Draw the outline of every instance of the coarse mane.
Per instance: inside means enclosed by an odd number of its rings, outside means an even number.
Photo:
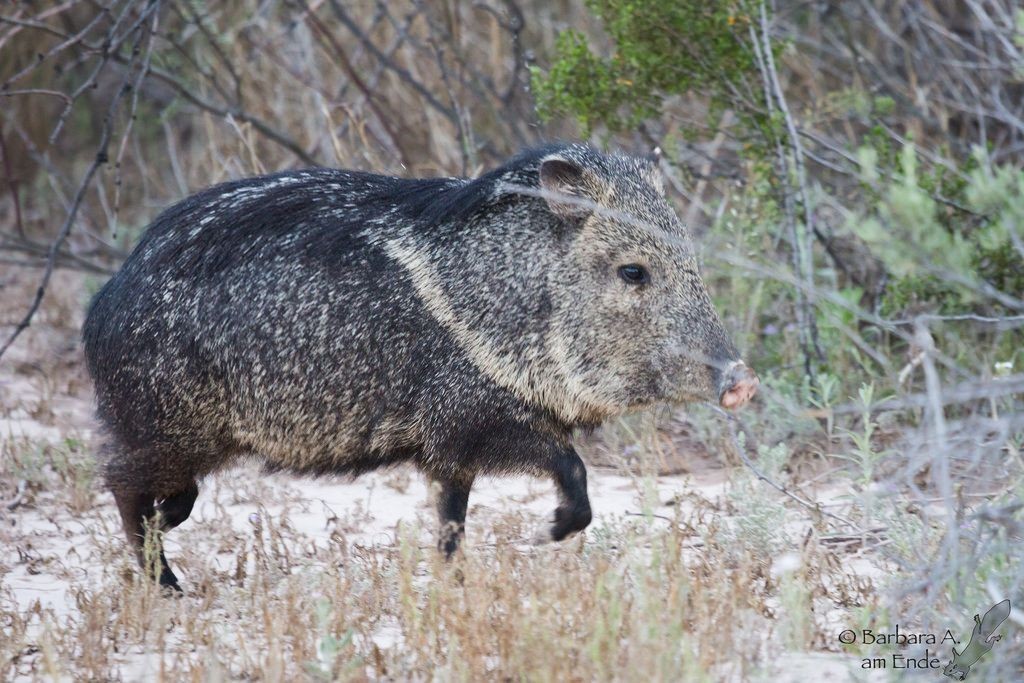
[[[572,146],[565,143],[552,143],[523,151],[502,165],[476,178],[398,180],[394,188],[380,188],[388,194],[372,198],[395,203],[403,215],[416,221],[422,229],[444,224],[461,223],[505,196],[500,185],[512,183],[529,188],[539,188],[539,179],[536,173],[540,160],[549,155],[567,150]],[[598,156],[593,150],[587,150],[592,154]]]

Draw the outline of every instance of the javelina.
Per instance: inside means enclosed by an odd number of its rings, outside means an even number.
[[[141,559],[144,522],[159,513],[163,530],[185,521],[197,496],[197,480],[251,453],[272,469],[314,474],[355,474],[409,460],[439,485],[440,549],[450,556],[463,536],[469,491],[478,473],[527,473],[552,476],[561,496],[549,534],[556,541],[587,526],[591,519],[584,465],[572,446],[572,431],[657,402],[715,401],[734,409],[756,392],[757,376],[739,359],[710,302],[686,233],[664,198],[658,169],[646,160],[605,154],[581,145],[557,145],[529,151],[479,178],[405,179],[331,169],[295,171],[232,182],[207,189],[166,210],[153,223],[122,267],[95,297],[84,326],[85,350],[108,440],[105,470],[129,539]],[[161,584],[178,584],[161,551]]]

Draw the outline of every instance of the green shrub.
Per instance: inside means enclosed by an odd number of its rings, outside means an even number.
[[[936,180],[937,172],[925,176],[920,172],[918,155],[913,145],[905,145],[900,152],[900,164],[877,197],[876,204],[851,214],[846,227],[863,239],[882,260],[891,276],[882,314],[895,315],[909,309],[927,308],[940,313],[958,313],[984,303],[991,308],[995,303],[978,293],[985,284],[1017,299],[1024,295],[1024,250],[1013,246],[1014,226],[1024,225],[1024,171],[1008,166],[992,166],[982,151],[976,151],[972,162],[964,164],[963,181],[956,184]],[[865,184],[883,185],[876,149],[863,146],[858,155]],[[935,197],[936,188],[964,208],[950,212]],[[946,220],[950,215],[965,215],[961,221]]]
[[[713,122],[725,107],[737,108],[737,92],[746,93],[760,106],[760,88],[749,88],[748,78],[759,84],[756,53],[749,37],[749,24],[757,9],[756,4],[745,0],[726,2],[662,2],[658,0],[587,0],[586,5],[599,19],[615,47],[608,57],[595,54],[583,33],[572,30],[560,35],[550,69],[546,73],[535,66],[531,77],[539,111],[545,119],[560,115],[573,116],[587,132],[600,123],[615,131],[634,126],[658,114],[666,98],[696,90],[710,96],[710,118]],[[740,116],[750,113],[738,108]]]

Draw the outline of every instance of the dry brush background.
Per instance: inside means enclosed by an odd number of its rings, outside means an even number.
[[[609,8],[630,3],[523,0],[243,0],[221,3],[126,0],[68,0],[0,4],[0,677],[4,680],[362,680],[366,679],[709,680],[883,680],[906,672],[861,669],[862,658],[921,653],[927,646],[841,644],[843,629],[968,634],[972,616],[1005,597],[1024,610],[1022,551],[1024,237],[1024,11],[1008,1],[705,3],[727,17],[725,39],[758,47],[750,78],[717,100],[700,87],[666,94],[640,124],[622,127],[598,113],[537,105],[567,29],[580,30],[598,56],[622,54]],[[728,327],[765,383],[755,406],[733,419],[708,406],[668,409],[624,419],[582,439],[597,520],[584,536],[559,546],[533,547],[528,541],[553,504],[545,482],[493,481],[473,494],[466,557],[445,568],[432,553],[429,495],[417,475],[400,470],[348,482],[305,482],[245,469],[206,482],[194,517],[168,540],[190,594],[168,601],[132,571],[110,499],[96,481],[91,452],[91,396],[77,337],[86,304],[160,209],[198,189],[227,179],[316,163],[403,175],[475,175],[531,143],[586,136],[597,146],[643,153],[658,147],[672,200],[698,241],[706,276]],[[971,680],[1013,681],[1024,669],[1020,614],[1011,614],[1002,640],[971,674]],[[684,52],[687,37],[666,31],[663,42]],[[949,644],[927,647],[946,664]]]

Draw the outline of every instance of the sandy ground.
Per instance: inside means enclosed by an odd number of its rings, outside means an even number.
[[[228,577],[237,571],[237,548],[224,544],[223,539],[251,535],[264,526],[287,526],[290,551],[316,557],[317,547],[340,542],[348,545],[352,553],[361,548],[392,548],[404,524],[418,532],[423,546],[432,546],[433,512],[425,482],[413,472],[371,473],[355,481],[299,480],[283,475],[262,476],[255,468],[242,468],[206,480],[191,519],[167,538],[166,551],[185,587],[197,569]],[[94,506],[79,516],[56,514],[44,498],[4,519],[0,542],[5,549],[3,584],[15,598],[19,612],[46,611],[62,617],[75,617],[77,587],[103,584],[113,562],[122,572],[135,571],[127,553],[111,552],[120,545],[121,531],[111,495],[97,492]],[[468,551],[498,542],[492,526],[493,520],[510,515],[522,518],[524,529],[542,528],[555,502],[550,484],[524,478],[482,479],[474,490],[468,518]],[[678,477],[659,478],[653,491],[638,491],[636,481],[619,475],[593,472],[590,489],[595,512],[594,529],[623,523],[644,509],[643,499],[652,495],[664,503],[696,492],[712,498],[721,491],[721,483],[701,484]],[[765,673],[765,679],[803,681],[813,675],[835,680],[879,680],[857,675],[857,659],[839,654],[782,652]],[[145,657],[125,657],[124,680],[149,681]],[[392,628],[382,625],[374,638],[380,647],[402,647]],[[523,552],[551,552],[533,548],[528,535],[519,540]],[[21,680],[33,680],[27,660]],[[658,517],[653,523],[671,523]]]

